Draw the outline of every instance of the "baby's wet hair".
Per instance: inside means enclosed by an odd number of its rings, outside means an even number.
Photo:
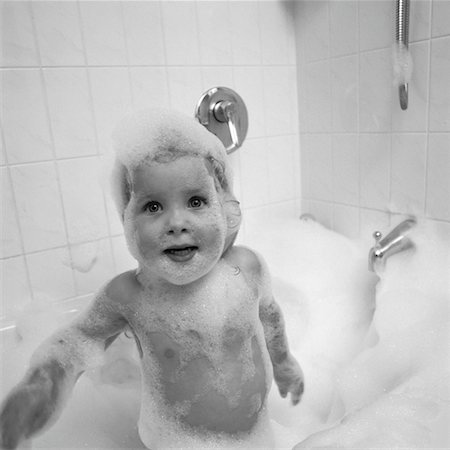
[[[135,112],[128,115],[121,120],[113,132],[113,143],[116,156],[116,162],[112,179],[114,200],[122,219],[126,207],[130,201],[132,192],[131,175],[134,169],[143,164],[150,164],[167,163],[186,156],[203,158],[208,171],[213,178],[217,191],[224,193],[227,198],[234,198],[232,191],[232,171],[223,145],[219,139],[193,118],[184,115],[176,111],[157,108]]]
[[[225,191],[229,190],[229,186],[225,172],[225,165],[211,154],[204,155],[203,153],[188,150],[180,149],[173,147],[159,149],[152,155],[146,158],[146,161],[160,163],[166,163],[174,161],[182,157],[196,157],[203,158],[208,163],[207,166],[208,172],[212,175],[215,182],[216,189],[221,189]]]

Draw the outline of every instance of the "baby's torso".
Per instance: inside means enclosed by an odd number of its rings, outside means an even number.
[[[141,426],[145,422],[147,413],[163,415],[191,428],[217,432],[234,433],[250,430],[257,421],[260,412],[265,403],[272,377],[261,324],[258,318],[258,300],[257,287],[248,282],[246,277],[239,267],[223,262],[209,275],[207,280],[195,293],[186,288],[181,298],[161,297],[153,299],[151,293],[143,290],[135,304],[136,308],[129,322],[140,348],[143,380],[143,406],[141,417]],[[144,403],[152,403],[149,408]]]

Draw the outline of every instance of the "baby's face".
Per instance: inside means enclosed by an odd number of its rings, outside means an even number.
[[[220,258],[224,248],[226,229],[226,220],[221,199],[221,194],[217,192],[212,174],[203,158],[195,157],[182,157],[174,161],[166,163],[143,164],[132,172],[132,196],[125,215],[125,226],[128,242],[134,239],[131,245],[139,261],[153,280],[161,280],[178,285],[188,284],[200,278],[210,271]]]

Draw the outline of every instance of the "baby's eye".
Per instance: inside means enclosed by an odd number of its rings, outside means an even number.
[[[189,206],[192,208],[199,208],[206,204],[206,200],[202,198],[198,197],[192,197],[189,201]]]
[[[149,201],[151,202],[146,203],[143,209],[145,211],[143,212],[155,213],[160,212],[158,211],[162,210],[162,206],[159,202],[153,201]]]

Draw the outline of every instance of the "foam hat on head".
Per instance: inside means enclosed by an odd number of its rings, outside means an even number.
[[[145,161],[150,161],[159,154],[164,151],[202,157],[214,161],[221,166],[221,177],[220,184],[223,191],[224,205],[228,228],[224,252],[232,245],[238,233],[241,221],[241,214],[239,203],[232,192],[232,172],[225,149],[221,141],[193,118],[174,110],[155,108],[131,113],[124,117],[117,125],[112,136],[116,159],[112,180],[113,197],[122,220],[131,196],[131,190],[129,182],[129,172]]]

